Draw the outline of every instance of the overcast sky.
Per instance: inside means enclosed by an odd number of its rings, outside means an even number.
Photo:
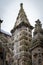
[[[18,13],[20,9],[20,3],[23,3],[23,7],[26,13],[27,17],[29,20],[32,26],[33,25],[34,26],[35,25],[35,21],[38,19],[40,19],[40,20],[43,26],[43,0],[0,0],[0,17],[3,21],[2,25],[2,29],[8,32],[10,32],[10,31],[14,26],[15,21],[16,23],[16,19],[18,15]]]

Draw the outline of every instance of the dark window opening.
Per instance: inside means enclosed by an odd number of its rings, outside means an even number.
[[[37,53],[35,53],[34,56],[35,59],[37,57]]]
[[[1,51],[0,56],[0,58],[3,59],[3,53]]]

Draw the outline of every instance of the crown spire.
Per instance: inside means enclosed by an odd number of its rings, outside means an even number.
[[[17,17],[15,25],[13,29],[13,32],[17,27],[21,27],[23,25],[31,28],[32,29],[33,29],[33,25],[32,27],[27,17],[23,7],[23,3],[20,4],[20,9]]]
[[[27,17],[25,12],[23,8],[23,3],[21,3],[20,6],[20,8],[17,18],[15,25],[16,26],[23,22],[29,25],[30,27],[30,24]]]

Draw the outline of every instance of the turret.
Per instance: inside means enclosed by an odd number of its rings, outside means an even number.
[[[32,54],[32,65],[43,65],[43,31],[41,21],[38,19],[38,20],[34,22],[36,22],[34,31],[33,35],[34,34],[32,42],[31,50]]]
[[[13,49],[14,54],[14,58],[15,60],[14,61],[15,65],[17,64],[20,65],[31,65],[31,59],[30,55],[31,55],[29,51],[30,46],[31,44],[32,36],[32,32],[33,26],[30,25],[32,24],[30,24],[28,19],[23,8],[23,3],[20,4],[20,9],[17,17],[16,22],[14,27],[11,31],[14,45],[14,51]]]

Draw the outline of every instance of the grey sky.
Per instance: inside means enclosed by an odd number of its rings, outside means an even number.
[[[43,0],[0,0],[0,18],[4,20],[2,24],[2,29],[8,32],[11,32],[9,31],[13,28],[15,21],[16,23],[16,19],[20,8],[20,3],[23,3],[24,10],[25,10],[27,17],[29,20],[32,26],[33,25],[34,26],[36,20],[39,19],[40,19],[40,20],[43,25]]]

